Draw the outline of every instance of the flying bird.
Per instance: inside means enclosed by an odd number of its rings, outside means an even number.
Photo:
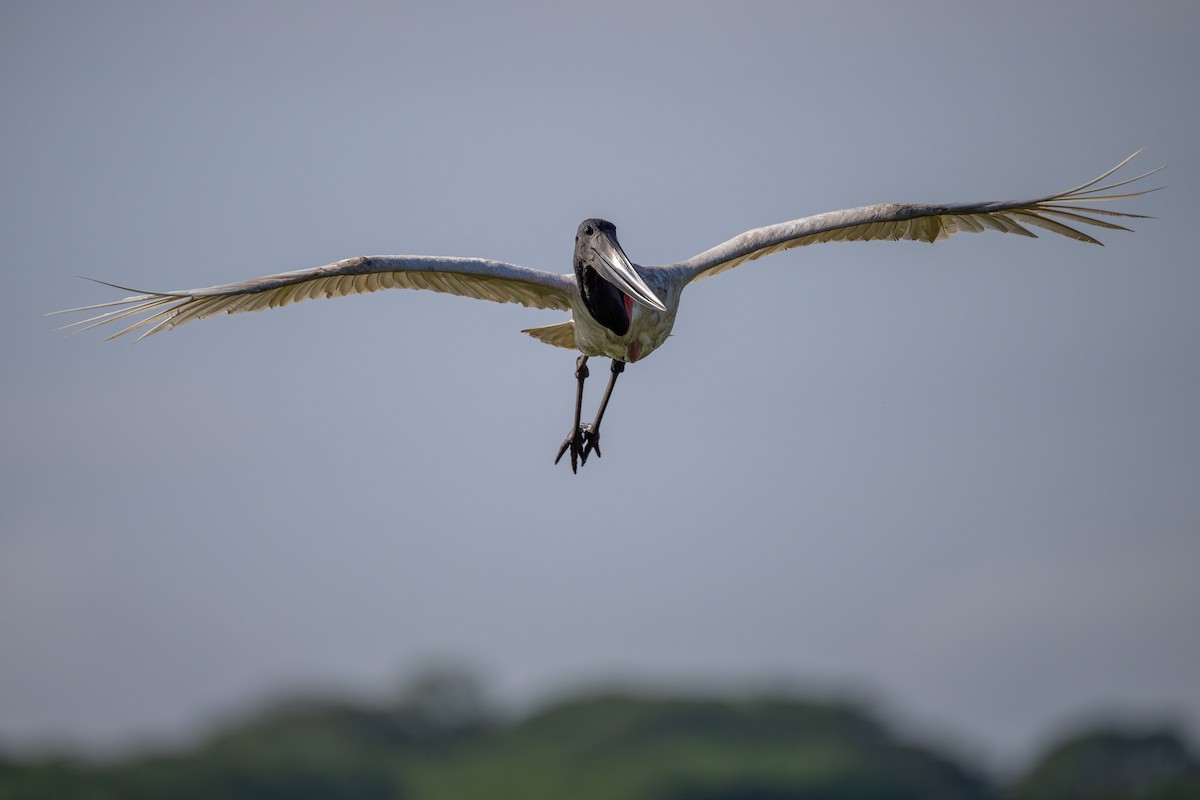
[[[1088,243],[1101,243],[1074,225],[1129,231],[1112,218],[1146,218],[1138,214],[1095,208],[1093,204],[1135,197],[1154,189],[1112,193],[1162,169],[1155,169],[1132,178],[1103,183],[1139,154],[1139,150],[1099,177],[1066,191],[1026,201],[993,201],[953,204],[880,204],[820,214],[747,231],[686,260],[663,266],[642,266],[631,261],[623,251],[612,223],[596,218],[584,220],[576,231],[572,273],[558,274],[482,258],[400,255],[353,257],[322,266],[205,288],[167,292],[146,292],[101,282],[136,294],[116,301],[53,312],[57,314],[110,309],[63,327],[85,330],[120,321],[130,322],[109,339],[141,330],[141,338],[205,317],[281,307],[302,300],[343,296],[395,288],[424,289],[494,301],[572,312],[568,321],[521,331],[547,344],[579,351],[575,366],[576,392],[573,423],[553,462],[568,454],[573,473],[594,453],[600,458],[600,426],[616,381],[627,364],[641,361],[665,343],[671,332],[683,289],[691,283],[773,253],[816,243],[873,240],[938,242],[960,232],[996,231],[1037,238],[1028,225]],[[611,358],[610,378],[593,422],[580,422],[588,358],[595,356]]]

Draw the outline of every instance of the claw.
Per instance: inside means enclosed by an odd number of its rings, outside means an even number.
[[[598,458],[602,457],[600,446],[600,425],[617,378],[624,371],[625,363],[615,359],[612,361],[610,378],[594,422],[590,424],[581,424],[581,411],[584,382],[589,375],[587,364],[588,356],[582,355],[577,359],[575,376],[577,380],[577,386],[573,429],[563,442],[554,461],[556,465],[569,449],[572,472],[577,474],[578,466],[585,465],[593,450]]]
[[[583,430],[584,440],[584,446],[582,450],[580,463],[585,464],[591,452],[594,450],[597,458],[603,457],[599,445],[600,436],[599,431],[594,425],[589,425]]]
[[[587,457],[584,453],[584,443],[587,435],[585,430],[581,425],[567,436],[560,448],[554,461],[556,465],[569,448],[572,472],[576,473],[580,463],[585,463]]]

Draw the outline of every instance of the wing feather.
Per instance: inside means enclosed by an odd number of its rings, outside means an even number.
[[[747,231],[688,260],[665,268],[682,274],[685,281],[712,276],[765,255],[802,246],[827,242],[883,240],[940,241],[959,232],[975,233],[990,230],[1037,238],[1029,225],[1086,243],[1101,244],[1098,240],[1067,222],[1115,230],[1130,230],[1126,227],[1096,217],[1144,218],[1144,215],[1091,207],[1083,204],[1110,202],[1139,196],[1157,189],[1115,193],[1111,190],[1134,183],[1160,171],[1161,167],[1127,179],[1105,184],[1106,180],[1136,156],[1140,150],[1095,179],[1067,191],[1027,201],[1008,201],[937,205],[911,204],[882,204],[826,213]]]
[[[1094,244],[1101,244],[1098,240],[1091,236],[1042,214],[1020,211],[1014,211],[1011,215],[1026,223],[1076,240]]]
[[[509,302],[537,308],[570,310],[575,280],[573,275],[559,275],[496,261],[482,259],[414,256],[375,256],[348,259],[318,267],[200,289],[175,292],[145,292],[111,302],[53,312],[58,314],[111,309],[63,327],[87,330],[118,321],[134,321],[108,338],[145,329],[139,338],[222,313],[239,313],[280,307],[304,300],[368,293],[391,288],[423,289],[498,302]]]
[[[1099,219],[1095,219],[1090,217],[1064,210],[1066,207],[1046,207],[1043,212],[1044,215],[1058,217],[1113,230],[1118,230],[1131,232],[1130,228],[1114,223]],[[1131,216],[1143,216],[1141,215],[1128,215]]]

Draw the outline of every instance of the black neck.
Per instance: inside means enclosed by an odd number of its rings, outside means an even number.
[[[630,319],[626,311],[623,292],[603,279],[596,271],[577,259],[575,269],[585,307],[593,319],[619,336],[625,335],[629,331]]]

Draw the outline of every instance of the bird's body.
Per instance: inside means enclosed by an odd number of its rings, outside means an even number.
[[[572,299],[573,347],[588,356],[602,356],[631,364],[647,356],[665,342],[673,326],[684,284],[678,271],[651,268],[646,269],[630,263],[628,268],[649,294],[648,301],[657,300],[652,306],[622,291],[589,266],[586,260],[589,244],[584,237],[592,235],[589,231],[598,231],[607,234],[616,250],[621,252],[615,236],[615,226],[603,220],[593,219],[581,222],[575,256],[575,277],[580,290]]]
[[[679,290],[677,286],[672,292],[655,293],[669,306],[666,312],[634,305],[631,309],[632,317],[629,332],[624,335],[618,335],[578,311],[573,312],[574,348],[586,355],[607,357],[628,363],[632,363],[645,358],[664,343],[670,334],[676,318]]]
[[[1080,223],[1110,229],[1129,230],[1110,220],[1141,215],[1096,208],[1090,204],[1138,196],[1147,190],[1105,194],[1155,172],[1102,186],[1096,186],[1135,157],[1136,153],[1096,179],[1071,190],[1033,200],[934,205],[884,204],[827,213],[747,231],[687,260],[664,266],[639,266],[628,260],[617,241],[615,225],[600,219],[585,220],[577,230],[572,274],[558,274],[485,259],[419,256],[376,256],[352,258],[319,267],[206,288],[164,293],[142,293],[117,301],[55,313],[114,308],[68,326],[84,330],[120,320],[137,320],[109,338],[140,330],[142,337],[208,316],[277,307],[301,300],[363,293],[393,288],[427,289],[495,301],[572,312],[571,320],[523,331],[548,344],[573,349],[582,354],[577,362],[578,389],[574,424],[558,455],[570,449],[573,468],[594,449],[599,456],[599,425],[616,379],[626,364],[641,361],[666,342],[674,324],[683,290],[690,283],[775,252],[820,242],[878,240],[939,241],[958,232],[998,231],[1033,237],[1030,225],[1085,242],[1100,243],[1073,226]],[[612,376],[595,422],[582,426],[579,420],[582,391],[589,356],[613,358]]]

